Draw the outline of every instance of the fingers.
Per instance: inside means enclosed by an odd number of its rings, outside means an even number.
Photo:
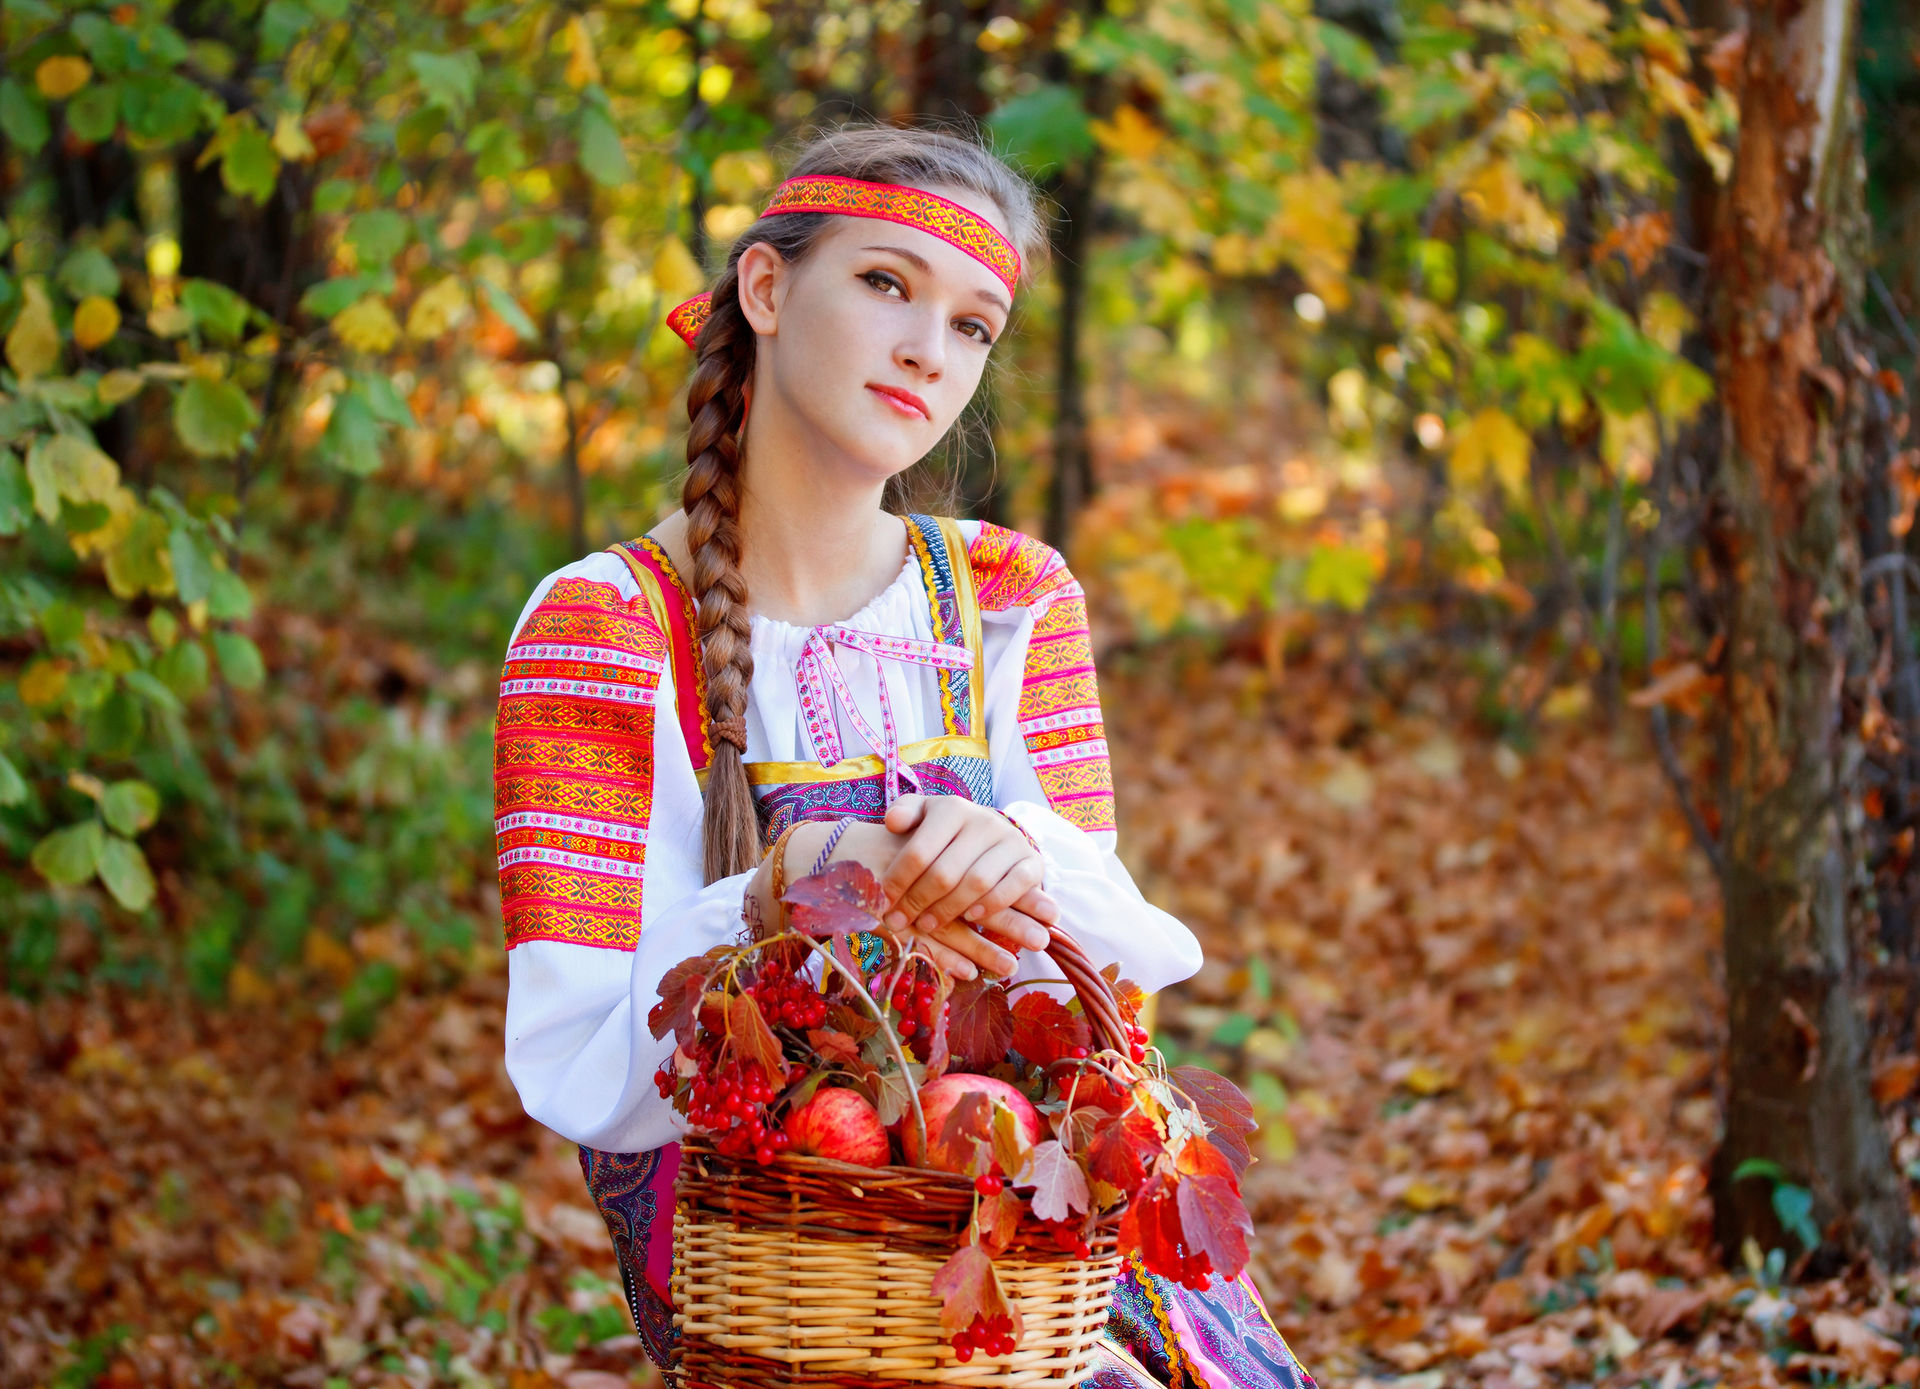
[[[963,833],[919,880],[924,884],[934,884],[951,858],[958,867],[958,877],[951,888],[925,905],[914,919],[915,930],[933,930],[938,923],[959,920],[982,900],[1005,889],[1009,874],[1020,874],[1017,887],[1004,893],[1009,908],[1025,889],[1039,885],[1039,864],[1027,873],[1023,868],[1034,856],[1024,844],[989,840],[977,855],[973,855],[973,837]],[[908,890],[908,897],[914,897],[920,888],[920,883]]]
[[[883,822],[885,828],[894,833],[903,834],[911,832],[920,822],[931,799],[922,793],[908,793],[900,796],[888,807]]]
[[[1052,899],[1040,889],[1044,865],[1024,846],[1011,844],[1006,846],[1010,860],[999,880],[975,899],[972,904],[962,903],[950,914],[972,922],[983,922],[988,916],[1007,907],[1018,907],[1030,916],[1042,914],[1020,904],[1045,902],[1052,906]],[[935,903],[935,913],[939,913],[945,903]],[[953,901],[951,892],[946,901]]]
[[[896,855],[881,881],[881,889],[892,906],[884,919],[897,930],[902,930],[932,902],[951,888],[966,864],[945,856],[962,837],[974,840],[974,856],[984,847],[983,827],[969,834],[968,804],[952,797],[926,798],[918,825]],[[941,866],[937,875],[928,876],[936,864]]]
[[[1047,923],[1037,920],[1018,907],[1000,909],[976,924],[976,930],[1005,939],[1016,941],[1030,949],[1043,949],[1052,938]],[[1039,940],[1039,945],[1027,945],[1029,940]]]
[[[1036,886],[1014,901],[1012,905],[1036,920],[1050,924],[1058,924],[1060,919],[1060,909],[1057,901],[1042,889]]]
[[[1016,955],[983,937],[971,927],[959,922],[949,922],[930,931],[914,933],[920,940],[939,943],[964,959],[968,966],[968,972],[961,972],[959,977],[970,978],[980,970],[999,976],[1010,976],[1019,964]]]

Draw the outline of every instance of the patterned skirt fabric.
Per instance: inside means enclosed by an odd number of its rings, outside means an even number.
[[[1104,1389],[1315,1389],[1314,1379],[1296,1361],[1245,1271],[1232,1279],[1211,1278],[1206,1290],[1191,1290],[1145,1271],[1131,1256],[1124,1262],[1100,1345],[1097,1369],[1086,1385]],[[677,1343],[670,1292],[673,1192],[680,1151],[677,1143],[647,1153],[617,1154],[581,1147],[580,1156],[587,1184],[608,1224],[637,1332],[650,1359],[662,1366],[669,1364]]]

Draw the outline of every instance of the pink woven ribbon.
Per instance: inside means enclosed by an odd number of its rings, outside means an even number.
[[[795,667],[800,701],[815,754],[822,767],[830,767],[844,758],[843,746],[831,706],[830,689],[861,736],[881,755],[885,771],[884,803],[890,806],[898,795],[902,777],[920,790],[919,776],[901,760],[899,742],[884,670],[879,670],[879,694],[882,729],[877,735],[859,709],[831,648],[835,644],[856,648],[874,658],[945,669],[971,668],[974,656],[966,647],[916,638],[891,636],[830,624],[811,629]]]

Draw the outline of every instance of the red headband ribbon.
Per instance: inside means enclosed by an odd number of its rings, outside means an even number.
[[[959,204],[917,188],[830,175],[807,175],[790,178],[779,185],[762,216],[784,213],[819,212],[878,218],[926,230],[969,254],[995,272],[1010,293],[1015,289],[1022,264],[1016,248],[984,218]],[[692,348],[711,311],[711,292],[703,292],[671,309],[665,321]]]

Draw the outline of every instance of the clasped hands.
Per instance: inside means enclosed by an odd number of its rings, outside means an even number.
[[[1043,949],[1050,939],[1048,927],[1059,920],[1058,904],[1042,890],[1042,859],[1025,835],[1001,812],[956,796],[930,796],[911,792],[894,800],[882,824],[850,823],[828,861],[861,861],[879,880],[884,902],[880,929],[898,940],[913,940],[949,974],[971,979],[981,971],[1009,977],[1017,966],[1016,948]],[[830,823],[808,821],[795,829],[785,850],[788,882],[804,874],[825,842]],[[753,887],[765,893],[770,875],[764,866]]]

